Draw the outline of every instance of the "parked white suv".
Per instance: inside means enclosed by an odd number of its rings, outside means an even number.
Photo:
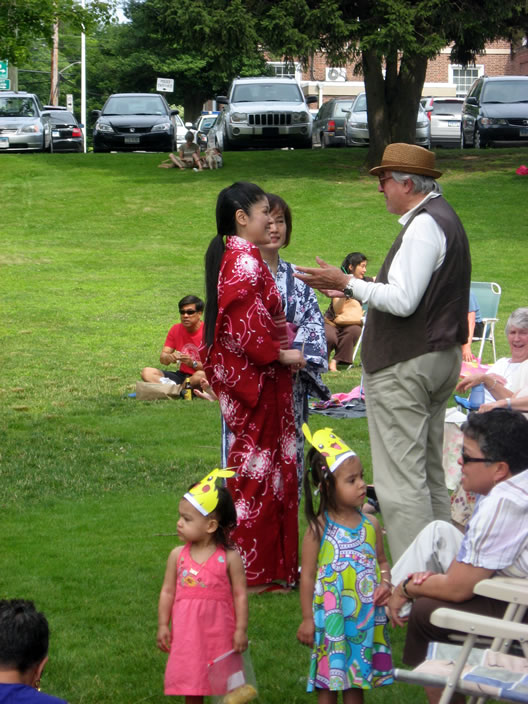
[[[275,146],[311,148],[312,128],[312,116],[307,105],[318,101],[316,96],[305,97],[299,85],[293,78],[257,77],[255,78],[238,78],[233,81],[228,96],[217,96],[216,100],[219,105],[225,105],[212,130],[216,146],[222,150],[240,147],[271,147]]]

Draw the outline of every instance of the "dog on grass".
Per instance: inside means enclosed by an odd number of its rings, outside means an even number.
[[[210,147],[206,149],[204,157],[205,163],[209,169],[217,169],[223,167],[223,158],[221,153],[219,149],[215,147]]]

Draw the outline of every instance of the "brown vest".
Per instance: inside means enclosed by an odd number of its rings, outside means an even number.
[[[367,373],[372,373],[397,363],[415,358],[429,352],[442,350],[466,343],[468,335],[468,311],[471,268],[469,245],[465,231],[456,213],[441,195],[430,199],[420,208],[402,230],[394,242],[376,279],[377,283],[387,283],[390,266],[402,243],[403,235],[416,215],[424,211],[431,215],[446,235],[446,253],[443,263],[433,274],[426,290],[415,312],[407,317],[396,316],[369,307],[361,352],[363,367]]]

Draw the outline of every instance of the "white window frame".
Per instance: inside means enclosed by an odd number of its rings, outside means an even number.
[[[267,65],[272,66],[275,70],[278,68],[283,69],[291,67],[295,68],[294,69],[294,77],[296,81],[300,83],[302,79],[302,69],[301,64],[297,62],[271,61],[267,61]],[[277,77],[291,76],[292,74],[290,72],[286,73],[279,73],[275,72]]]
[[[465,66],[460,65],[456,64],[449,64],[449,82],[456,86],[456,97],[465,97],[469,91],[472,84],[475,79],[483,75],[485,71],[483,64],[476,64]],[[460,84],[455,80],[455,69],[459,71],[465,71],[469,69],[478,71],[477,73],[467,87],[467,90],[463,91],[459,88]]]

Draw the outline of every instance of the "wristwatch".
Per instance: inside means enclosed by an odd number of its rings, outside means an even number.
[[[343,290],[344,295],[346,299],[351,299],[354,297],[353,292],[353,277],[351,277]]]
[[[197,361],[193,361],[192,366],[192,367],[195,371],[198,367],[198,363]]]

